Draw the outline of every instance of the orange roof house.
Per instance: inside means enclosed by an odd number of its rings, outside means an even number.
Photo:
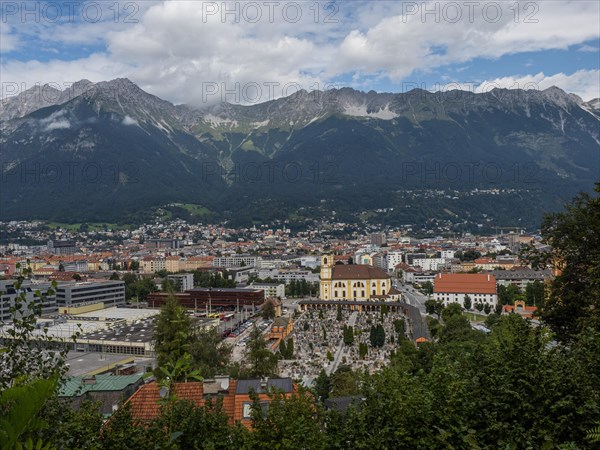
[[[267,339],[274,340],[272,347],[272,349],[276,348],[280,343],[283,340],[293,331],[293,320],[289,317],[277,317],[274,321],[268,334],[267,335]]]
[[[504,305],[502,309],[504,313],[513,313],[520,314],[522,317],[531,318],[537,310],[537,307],[533,306],[527,306],[524,301],[515,301],[514,305]]]
[[[262,380],[258,379],[235,380],[225,376],[212,379],[207,379],[201,382],[186,382],[174,383],[172,387],[173,391],[166,395],[174,395],[176,399],[189,401],[198,406],[202,406],[210,401],[215,402],[220,398],[222,401],[223,411],[228,417],[230,425],[239,422],[248,427],[252,424],[250,415],[252,402],[249,392],[254,391],[258,396],[260,402],[270,402],[271,399],[268,394],[273,391],[277,391],[288,397],[298,391],[290,378],[274,378]],[[156,382],[152,382],[139,388],[126,402],[130,406],[134,420],[141,423],[153,420],[160,414],[162,401],[161,392],[161,386]]]
[[[463,274],[441,273],[436,276],[434,284],[434,293],[479,294],[495,294],[497,293],[495,276],[492,274]]]
[[[465,274],[451,273],[439,273],[434,280],[434,298],[438,301],[442,301],[447,305],[451,303],[460,303],[464,308],[469,308],[474,305],[487,305],[490,307],[496,307],[498,300],[496,280],[493,274],[479,274],[469,273]],[[468,305],[467,297],[471,299],[471,306]]]

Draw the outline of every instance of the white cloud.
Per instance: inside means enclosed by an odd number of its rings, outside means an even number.
[[[19,41],[16,35],[11,33],[11,27],[4,24],[0,32],[0,52],[4,54],[12,51],[17,49]]]
[[[44,131],[51,131],[57,129],[67,129],[71,126],[69,121],[65,119],[63,119],[48,124],[44,129]]]
[[[476,92],[480,92],[487,91],[495,87],[514,89],[534,89],[543,90],[553,86],[556,86],[569,93],[574,93],[586,101],[600,97],[600,70],[580,70],[569,75],[562,73],[547,76],[542,72],[536,74],[528,75],[505,77],[485,81],[476,87]]]
[[[129,116],[125,116],[122,122],[122,124],[127,126],[134,125],[139,125],[138,121],[135,119]]]
[[[482,10],[486,1],[475,7],[472,21],[464,2],[455,2],[462,8],[460,21],[452,22],[454,12],[443,2],[416,3],[421,9],[414,14],[407,14],[407,2],[336,2],[338,10],[324,9],[325,4],[299,2],[302,17],[296,22],[285,20],[288,2],[278,2],[272,11],[260,1],[261,17],[255,24],[249,21],[253,11],[243,9],[250,3],[234,2],[225,3],[233,14],[222,16],[224,2],[166,1],[147,4],[136,15],[137,23],[128,24],[106,20],[97,24],[79,23],[42,28],[44,39],[49,42],[93,44],[104,43],[104,51],[73,61],[23,62],[5,60],[1,66],[4,79],[32,84],[38,82],[71,83],[82,78],[98,81],[127,76],[150,92],[173,102],[202,104],[223,100],[246,103],[277,97],[292,92],[299,86],[308,90],[325,87],[329,80],[351,75],[355,86],[369,88],[368,82],[386,77],[398,82],[418,72],[428,72],[452,64],[469,62],[477,58],[497,58],[506,55],[582,45],[579,50],[587,48],[583,44],[600,36],[597,23],[600,12],[600,2],[522,2],[517,16],[512,3],[500,3],[502,16],[493,22],[493,9]],[[594,90],[594,84],[586,74],[578,77],[557,74],[552,81],[567,89],[572,86],[580,96]],[[426,9],[436,9],[438,16],[420,14]],[[219,8],[216,14],[206,14],[215,7]],[[287,9],[288,20],[294,10]],[[258,85],[260,96],[254,96]]]
[[[64,119],[65,111],[63,110],[52,113],[50,116],[39,120],[40,125],[42,126],[44,131],[51,131],[57,129],[68,129],[71,125],[69,121],[65,117]]]
[[[585,44],[586,45],[583,45],[576,50],[579,52],[589,52],[593,53],[596,52],[596,53],[600,52],[600,48],[598,47],[596,47]]]
[[[0,66],[3,83],[14,83],[24,90],[39,84],[51,83],[54,87],[63,89],[82,79],[87,79],[94,82],[102,81],[128,75],[131,68],[125,64],[115,60],[104,54],[97,53],[84,58],[68,61],[55,59],[45,62],[34,60],[24,62],[12,60],[3,61]]]

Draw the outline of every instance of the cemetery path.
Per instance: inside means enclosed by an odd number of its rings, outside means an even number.
[[[334,360],[330,365],[326,371],[328,375],[333,374],[337,369],[339,365],[343,355],[345,348],[343,340],[341,338],[338,344],[338,348],[335,355]],[[358,316],[358,312],[354,311],[351,315],[348,321],[348,325],[354,327]]]

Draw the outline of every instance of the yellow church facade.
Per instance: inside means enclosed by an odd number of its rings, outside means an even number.
[[[340,300],[353,301],[386,300],[386,299],[393,300],[399,297],[400,293],[393,288],[390,276],[382,270],[369,265],[359,264],[349,264],[335,265],[333,255],[322,255],[321,260],[320,287],[320,296],[321,300],[342,301]]]

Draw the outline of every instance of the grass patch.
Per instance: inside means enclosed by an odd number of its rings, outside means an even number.
[[[113,223],[86,223],[88,231],[102,231],[106,229],[117,230],[122,230],[129,229],[130,225],[126,224],[120,225]],[[61,228],[70,231],[78,231],[83,224],[81,223],[72,223],[50,222],[45,222],[46,225],[52,229]]]
[[[199,217],[210,215],[211,211],[207,208],[201,205],[193,204],[177,204],[177,206],[188,211],[191,215],[196,216],[201,216]]]
[[[471,312],[464,312],[463,314],[466,316],[469,321],[474,322],[484,322],[488,316],[476,314]]]

